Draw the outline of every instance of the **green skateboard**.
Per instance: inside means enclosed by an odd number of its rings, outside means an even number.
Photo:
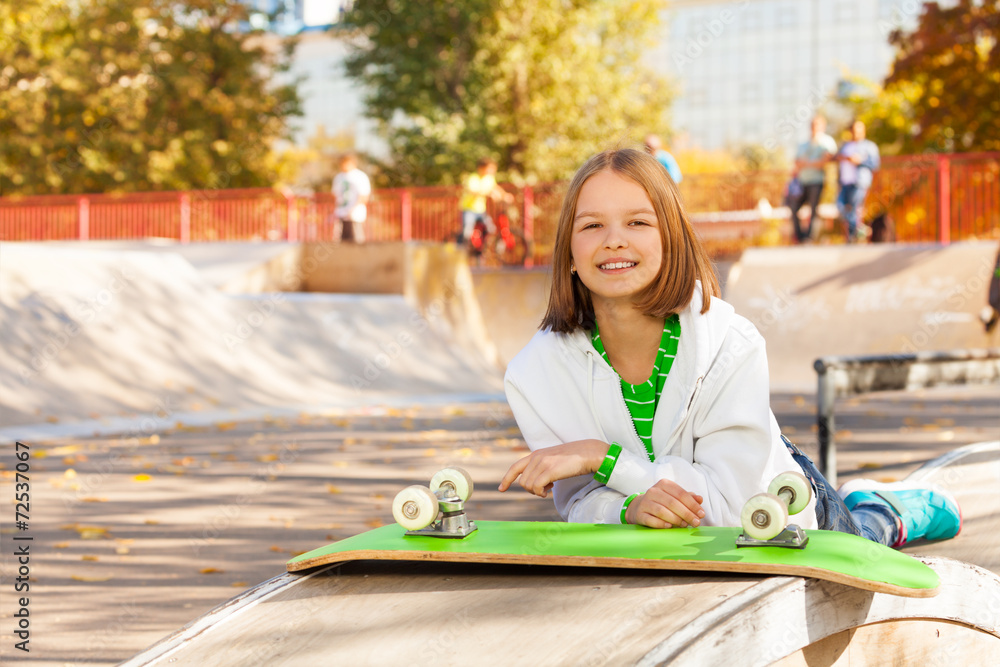
[[[802,530],[792,526],[770,538],[749,537],[747,528],[762,522],[759,514],[752,518],[763,503],[751,500],[755,511],[744,513],[744,528],[712,527],[655,529],[632,525],[580,524],[559,522],[469,521],[462,505],[472,492],[471,478],[461,469],[447,469],[435,475],[430,487],[407,487],[397,497],[393,507],[397,525],[383,526],[300,555],[287,562],[287,571],[296,572],[330,564],[362,560],[431,561],[703,571],[752,574],[802,576],[825,580],[861,589],[910,597],[936,596],[939,578],[929,566],[910,556],[859,537],[834,531]],[[767,494],[773,499],[785,499],[783,494]]]

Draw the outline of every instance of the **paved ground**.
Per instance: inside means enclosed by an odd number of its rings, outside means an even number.
[[[5,500],[9,515],[2,518],[2,607],[0,611],[0,657],[4,664],[46,665],[110,665],[121,661],[241,591],[278,574],[289,556],[392,520],[390,506],[393,495],[404,485],[425,482],[440,466],[457,463],[467,468],[479,484],[469,511],[484,519],[555,519],[551,504],[521,492],[500,494],[494,488],[506,467],[526,450],[504,402],[363,411],[352,416],[282,418],[199,427],[182,427],[137,441],[118,438],[66,440],[31,445],[30,530],[16,531],[12,503]],[[862,474],[885,480],[901,478],[926,461],[963,444],[1000,438],[1000,387],[878,394],[838,404],[841,480]],[[15,650],[14,613],[14,536],[30,535],[30,654]],[[785,394],[773,397],[774,410],[784,431],[815,456],[814,405],[811,395]],[[3,499],[14,498],[14,458],[4,452],[1,491]]]

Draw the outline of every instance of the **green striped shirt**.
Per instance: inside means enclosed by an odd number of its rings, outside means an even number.
[[[650,461],[654,460],[652,441],[652,433],[653,419],[659,398],[677,352],[680,333],[680,323],[676,313],[666,318],[654,367],[648,380],[639,384],[632,384],[621,379],[622,394],[636,431],[646,450]],[[596,323],[591,335],[592,345],[611,366]]]

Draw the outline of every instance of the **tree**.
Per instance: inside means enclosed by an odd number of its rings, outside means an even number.
[[[640,140],[648,130],[662,131],[670,98],[670,88],[641,64],[663,3],[613,0],[446,0],[431,3],[418,0],[374,0],[356,4],[345,16],[341,33],[352,48],[346,62],[346,72],[366,87],[367,115],[377,120],[390,149],[391,159],[383,165],[387,180],[394,184],[449,184],[474,167],[477,158],[488,155],[498,160],[501,174],[512,180],[543,181],[567,178],[588,155],[624,140]]]
[[[295,82],[273,86],[271,77],[287,68],[288,52],[266,44],[260,33],[248,31],[246,7],[236,0],[82,0],[70,4],[57,0],[25,0],[0,6],[0,42],[6,66],[0,72],[0,176],[4,181],[4,193],[41,194],[264,186],[270,184],[270,142],[285,135],[287,118],[300,112]]]
[[[881,90],[873,86],[874,95],[854,95],[848,101],[868,126],[873,138],[902,153],[1000,150],[1000,42],[1000,0],[959,0],[944,7],[936,2],[925,3],[916,29],[909,33],[897,28],[890,33],[889,40],[898,50],[891,74],[887,77]]]

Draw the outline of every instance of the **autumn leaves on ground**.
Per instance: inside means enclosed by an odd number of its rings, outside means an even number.
[[[392,521],[390,505],[396,492],[409,484],[424,483],[443,466],[457,464],[469,470],[477,486],[468,509],[475,519],[557,519],[551,503],[516,490],[501,495],[495,488],[503,472],[526,449],[505,402],[488,402],[369,410],[197,427],[181,425],[165,432],[145,437],[67,440],[32,445],[33,542],[32,662],[40,665],[115,664],[250,587],[284,572],[284,563],[293,555]],[[928,392],[883,395],[845,405],[840,418],[841,467],[888,480],[901,478],[921,463],[959,445],[985,439],[994,420],[995,390],[971,389],[959,397]],[[773,400],[781,427],[815,456],[813,402],[803,395],[781,395]],[[11,646],[10,625],[2,627],[4,647]],[[12,470],[2,470],[4,486],[11,484]],[[920,413],[920,423],[903,424]]]
[[[492,403],[406,409],[378,408],[345,416],[313,416],[180,428],[148,437],[61,441],[32,446],[33,552],[32,653],[51,665],[77,661],[92,664],[115,664],[249,587],[283,573],[285,560],[303,551],[392,521],[390,505],[396,491],[412,483],[427,483],[435,471],[451,463],[465,466],[479,483],[469,510],[481,516],[512,519],[555,518],[551,504],[522,494],[502,496],[495,490],[500,472],[525,448],[505,403]],[[4,645],[11,646],[9,623],[4,626]],[[5,486],[12,481],[13,471],[2,470]]]

